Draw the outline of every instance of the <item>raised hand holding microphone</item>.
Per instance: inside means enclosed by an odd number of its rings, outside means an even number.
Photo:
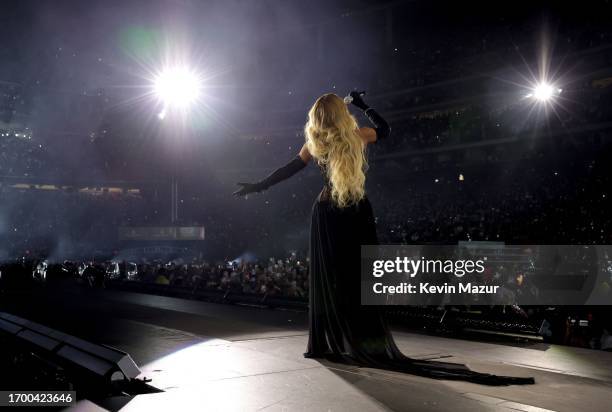
[[[390,135],[391,129],[387,122],[379,115],[377,111],[369,106],[364,102],[363,97],[366,93],[365,91],[352,91],[344,98],[344,102],[348,104],[352,104],[363,111],[365,115],[375,127],[374,128],[376,132],[377,140],[386,139]]]
[[[365,102],[364,103],[362,96],[363,96],[367,93],[364,91],[352,91],[344,98],[344,102],[347,104],[352,104],[364,111],[369,108]]]

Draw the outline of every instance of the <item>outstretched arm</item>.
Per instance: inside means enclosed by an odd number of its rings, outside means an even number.
[[[355,91],[349,93],[352,99],[351,103],[363,111],[366,116],[374,126],[374,128],[366,127],[359,128],[359,133],[366,143],[373,143],[379,140],[388,138],[391,132],[391,128],[384,118],[373,108],[369,107],[364,101],[362,97],[362,93]]]
[[[240,196],[255,192],[261,192],[278,183],[289,178],[304,168],[310,160],[311,156],[305,145],[304,145],[297,156],[287,164],[277,169],[261,181],[254,183],[249,183],[241,182],[237,183],[241,188],[233,193],[235,194],[233,195]]]

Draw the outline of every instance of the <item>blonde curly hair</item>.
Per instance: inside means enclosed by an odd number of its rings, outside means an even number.
[[[367,162],[365,154],[365,144],[358,134],[358,125],[356,119],[350,113],[342,98],[334,94],[325,94],[317,99],[308,113],[308,120],[305,126],[306,145],[309,152],[326,171],[328,179],[331,184],[332,199],[337,206],[346,207],[356,203],[363,199],[365,195],[365,172],[367,168]]]

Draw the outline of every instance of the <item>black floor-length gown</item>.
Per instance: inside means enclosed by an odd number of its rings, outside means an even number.
[[[527,384],[534,383],[533,378],[506,377],[471,371],[464,365],[449,363],[413,360],[402,354],[396,345],[380,309],[375,306],[361,306],[360,301],[360,245],[374,245],[378,243],[373,213],[369,200],[365,198],[355,205],[339,209],[332,201],[330,183],[326,181],[324,188],[313,205],[310,244],[310,296],[309,315],[310,327],[308,347],[305,357],[321,358],[368,367],[399,371],[424,376],[443,379],[463,380],[490,385]]]

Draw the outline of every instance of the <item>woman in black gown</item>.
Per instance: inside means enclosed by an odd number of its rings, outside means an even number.
[[[352,104],[363,111],[374,127],[359,127],[342,99],[334,94],[322,95],[312,106],[305,129],[306,142],[296,158],[257,183],[237,183],[242,187],[234,194],[239,195],[262,191],[300,171],[314,157],[321,170],[325,183],[313,206],[310,242],[310,280],[309,313],[310,329],[308,347],[304,357],[326,359],[369,367],[393,370],[436,378],[462,380],[492,385],[523,384],[534,383],[533,378],[518,378],[493,375],[471,371],[463,365],[448,363],[414,360],[402,355],[395,342],[379,307],[360,305],[360,246],[378,244],[374,216],[364,190],[366,165],[365,146],[389,138],[390,126],[373,108],[368,107],[358,92],[351,92]]]

